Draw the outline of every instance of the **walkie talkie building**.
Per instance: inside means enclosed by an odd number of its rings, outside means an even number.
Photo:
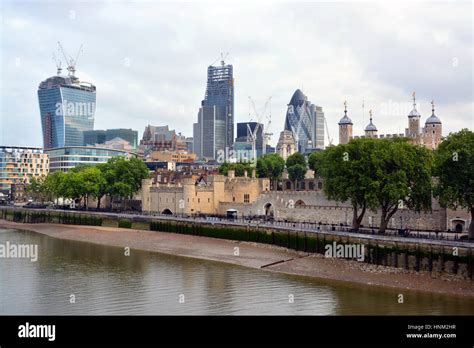
[[[75,76],[57,76],[51,77],[40,83],[38,91],[38,97],[41,116],[41,122],[43,134],[43,145],[45,149],[67,146],[82,146],[84,140],[82,131],[93,130],[96,99],[96,87],[90,83],[82,82]]]

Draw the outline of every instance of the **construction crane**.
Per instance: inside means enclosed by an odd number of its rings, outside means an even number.
[[[54,52],[53,53],[52,58],[54,61],[56,65],[57,69],[57,75],[60,76],[62,71],[61,65],[62,63],[56,56]]]
[[[217,62],[220,60],[221,64],[221,66],[224,66],[225,64],[225,60],[229,54],[228,52],[224,54],[225,53],[221,52],[220,57],[221,58],[217,58],[212,64],[209,64],[212,66]]]
[[[328,138],[329,146],[333,145],[332,144],[333,139],[331,138],[329,134],[329,130],[326,118],[324,115],[324,121],[326,129],[327,136]]]
[[[252,118],[250,115],[250,104],[255,115],[256,127],[252,130],[248,122],[247,125],[247,141],[251,142],[252,148],[253,159],[257,159],[256,146],[257,134],[260,127],[263,126],[262,122],[272,98],[271,96],[267,99],[261,112],[257,111],[254,100],[249,96],[249,117],[252,122]],[[265,153],[266,147],[266,143],[270,138],[272,134],[267,130],[271,123],[271,114],[265,117],[267,121],[267,125],[262,128],[263,144],[263,153]]]
[[[271,119],[271,101],[270,99],[269,108],[269,113],[266,117],[267,122],[262,131],[263,135],[263,145],[262,154],[265,155],[266,153],[266,149],[267,145],[271,139],[271,136],[274,134],[270,132],[270,128],[272,120]],[[272,97],[268,98],[271,99],[271,98]]]
[[[75,58],[71,56],[67,55],[61,43],[58,41],[59,50],[63,55],[67,65],[68,75],[71,76],[75,76],[76,66],[81,53],[83,52],[83,47],[82,43]]]

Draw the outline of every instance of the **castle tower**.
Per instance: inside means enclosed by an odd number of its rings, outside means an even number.
[[[408,127],[405,132],[407,137],[410,138],[413,144],[420,144],[420,122],[421,116],[417,110],[416,107],[416,102],[415,93],[414,91],[412,95],[413,97],[413,108],[409,114],[408,117]]]
[[[285,160],[290,156],[296,152],[297,152],[297,145],[293,132],[288,130],[285,130],[280,133],[280,137],[278,143],[277,142],[276,152]]]
[[[424,140],[423,138],[424,145],[428,148],[435,150],[441,141],[442,133],[442,124],[439,118],[435,115],[434,110],[434,101],[432,101],[432,115],[426,120],[423,134]]]
[[[377,138],[377,129],[375,125],[373,124],[372,119],[372,110],[369,110],[370,120],[369,124],[366,126],[365,131],[365,136],[369,138]]]
[[[353,124],[351,120],[347,115],[347,103],[345,100],[344,105],[344,115],[341,119],[338,124],[339,126],[339,144],[346,144],[352,139],[353,133]]]

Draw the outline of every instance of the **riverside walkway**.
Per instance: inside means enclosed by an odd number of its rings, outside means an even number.
[[[357,232],[351,231],[349,227],[345,226],[327,225],[320,225],[315,223],[299,222],[274,221],[256,220],[240,218],[228,219],[220,217],[186,216],[160,214],[156,213],[152,214],[115,212],[109,212],[78,210],[46,209],[39,209],[12,207],[3,207],[4,208],[15,210],[48,212],[53,213],[68,213],[92,215],[114,218],[130,219],[136,221],[143,221],[143,222],[160,220],[177,221],[189,223],[199,223],[213,225],[217,224],[221,225],[259,229],[271,228],[277,230],[302,232],[305,233],[316,233],[326,235],[341,236],[364,239],[368,241],[378,241],[399,243],[422,244],[436,246],[474,248],[474,242],[459,239],[459,234],[451,232],[413,231],[405,235],[398,235],[397,230],[388,230],[383,234],[378,234],[376,229],[370,229],[364,228]]]

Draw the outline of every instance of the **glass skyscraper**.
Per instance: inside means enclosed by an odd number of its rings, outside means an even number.
[[[316,149],[324,149],[324,113],[321,107],[311,103],[301,90],[297,89],[293,95],[288,106],[285,123],[285,130],[292,132],[297,143],[297,151],[304,153]]]
[[[66,76],[57,75],[49,78],[39,84],[38,97],[41,116],[41,121],[43,136],[43,145],[45,149],[62,147],[67,146],[82,146],[84,141],[83,131],[92,130],[94,123],[94,118],[96,103],[96,87],[90,83],[82,82],[76,77],[72,75]]]
[[[205,97],[201,103],[201,107],[198,114],[198,123],[194,124],[193,132],[194,144],[194,150],[199,157],[203,157],[215,159],[217,157],[217,153],[233,147],[234,139],[234,90],[233,65],[228,65],[222,60],[220,66],[209,66],[207,70],[207,83]]]

